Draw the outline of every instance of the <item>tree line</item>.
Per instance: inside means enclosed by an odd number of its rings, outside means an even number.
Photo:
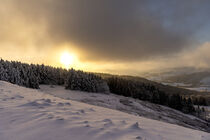
[[[0,62],[0,80],[6,81],[15,84],[22,86],[26,86],[25,87],[38,89],[40,84],[55,85],[64,85],[66,89],[77,90],[85,91],[90,92],[107,92],[108,88],[108,87],[105,81],[99,76],[92,74],[94,73],[89,73],[72,69],[68,70],[60,68],[56,68],[49,66],[42,65],[38,65],[22,63],[14,61],[5,61],[1,59]]]
[[[22,63],[14,61],[5,61],[0,58],[0,80],[2,80],[25,87],[38,89],[40,84],[55,85],[64,85],[66,89],[86,91],[89,92],[103,92],[101,93],[110,92],[116,94],[134,98],[151,102],[157,104],[168,106],[175,109],[179,110],[185,113],[194,113],[195,109],[192,104],[206,105],[205,99],[201,98],[193,98],[193,101],[190,97],[186,98],[178,94],[169,95],[162,91],[161,91],[155,86],[151,84],[147,83],[140,82],[135,80],[131,80],[117,76],[113,76],[108,78],[102,78],[98,75],[95,74],[72,69],[68,70],[65,69],[42,65],[38,65]]]
[[[194,107],[194,104],[197,104],[197,102],[194,103],[192,99],[189,97],[184,97],[178,94],[173,94],[171,95],[159,90],[158,88],[151,84],[147,83],[147,84],[134,80],[130,80],[125,78],[121,78],[117,76],[112,76],[114,77],[107,78],[107,82],[110,90],[110,92],[128,97],[132,97],[138,99],[148,101],[153,103],[167,106],[181,111],[185,113],[193,113],[196,111]],[[201,99],[194,98],[194,100],[199,100],[200,102],[199,101],[200,104],[204,104],[205,100]]]

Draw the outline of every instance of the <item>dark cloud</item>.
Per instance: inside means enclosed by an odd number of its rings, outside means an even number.
[[[184,1],[180,0],[173,1],[163,0],[85,0],[16,0],[13,5],[29,23],[37,23],[37,28],[44,22],[47,26],[46,34],[48,39],[57,44],[65,42],[69,42],[74,44],[85,53],[84,57],[89,60],[97,61],[98,60],[113,60],[128,61],[133,60],[137,61],[164,56],[170,55],[178,52],[184,48],[194,45],[199,39],[195,38],[195,34],[202,28],[207,21],[208,14],[210,11],[210,1],[188,0]]]

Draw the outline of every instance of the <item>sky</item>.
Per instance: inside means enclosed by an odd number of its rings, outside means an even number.
[[[171,1],[167,0],[89,0],[90,1],[79,0],[1,0],[0,9],[0,57],[7,60],[21,61],[29,63],[36,63],[50,65],[58,67],[64,67],[59,60],[63,53],[68,52],[74,57],[71,67],[87,71],[102,72],[137,75],[142,72],[153,71],[157,71],[162,69],[180,67],[185,67],[210,68],[210,31],[210,20],[209,16],[210,10],[210,0],[175,0]]]

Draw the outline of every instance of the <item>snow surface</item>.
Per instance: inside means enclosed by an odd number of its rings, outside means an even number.
[[[197,130],[201,130],[205,131],[210,132],[210,128],[206,121],[204,121],[194,116],[185,114],[181,112],[168,107],[150,103],[150,102],[143,101],[127,97],[117,95],[113,94],[108,94],[90,93],[72,90],[67,90],[62,86],[57,86],[41,85],[40,90],[44,92],[64,99],[68,99],[82,102],[112,109],[117,110],[131,114],[139,116],[143,116],[147,118],[158,120],[169,123],[176,124],[190,128],[196,129]]]
[[[210,134],[202,131],[194,130],[176,125],[170,124],[133,115],[110,109],[95,106],[75,101],[62,99],[42,92],[38,90],[29,89],[8,83],[0,81],[0,140],[132,140],[136,139],[147,140],[210,140]]]
[[[178,87],[188,87],[192,86],[192,84],[188,84],[175,82],[160,82],[164,85],[166,85]]]
[[[210,87],[208,86],[202,86],[198,87],[186,88],[187,89],[201,92],[210,92]]]

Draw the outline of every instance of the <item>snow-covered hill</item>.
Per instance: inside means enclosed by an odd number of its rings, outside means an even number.
[[[161,140],[209,140],[210,138],[210,134],[202,131],[194,130],[176,125],[170,124],[133,115],[110,109],[95,106],[71,100],[62,99],[42,92],[38,90],[29,89],[8,83],[0,81],[0,140],[130,140],[134,139]]]
[[[113,94],[107,94],[91,93],[83,92],[79,91],[67,90],[62,86],[57,86],[41,85],[40,87],[42,92],[46,93],[65,99],[69,99],[86,103],[93,105],[95,105],[112,109],[117,110],[131,114],[139,116],[143,116],[147,118],[158,120],[169,123],[176,124],[190,128],[210,132],[210,127],[208,123],[194,116],[185,114],[181,112],[168,107],[155,104],[148,102],[135,99],[128,97],[121,96]]]

